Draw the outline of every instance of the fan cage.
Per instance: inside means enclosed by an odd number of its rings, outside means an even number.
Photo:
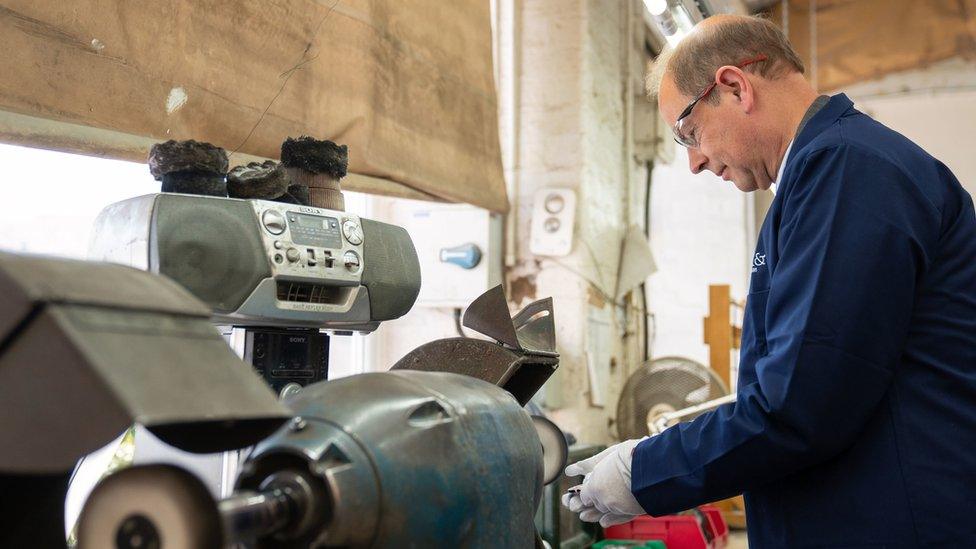
[[[666,356],[646,362],[628,378],[623,388],[617,408],[616,423],[619,438],[623,440],[643,437],[649,434],[648,424],[650,416],[694,406],[729,394],[729,389],[722,379],[709,367],[690,359],[677,356]],[[685,418],[690,421],[696,416]]]

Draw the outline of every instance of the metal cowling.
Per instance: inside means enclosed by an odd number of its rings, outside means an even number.
[[[415,547],[533,547],[535,536],[533,517],[543,486],[542,448],[530,417],[507,391],[475,378],[443,372],[399,371],[359,375],[309,386],[286,403],[301,417],[257,446],[245,465],[237,488],[258,491],[264,481],[287,467],[313,479],[325,497],[308,522],[312,526],[288,540],[272,535],[257,541],[264,547],[288,547],[310,545],[354,547],[401,547],[406,542]]]

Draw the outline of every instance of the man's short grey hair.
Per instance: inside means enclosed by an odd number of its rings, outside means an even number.
[[[684,95],[695,97],[713,82],[717,68],[728,65],[734,66],[760,55],[766,55],[766,60],[748,65],[743,70],[772,80],[793,72],[804,73],[803,62],[781,30],[769,20],[758,16],[722,16],[720,21],[699,26],[673,49],[666,49],[652,62],[647,73],[646,88],[649,96],[656,97],[665,74],[672,78],[678,90]],[[717,96],[713,95],[705,100],[712,102],[717,101]]]

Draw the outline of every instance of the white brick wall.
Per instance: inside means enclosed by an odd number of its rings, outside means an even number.
[[[708,312],[708,285],[713,284],[730,284],[732,299],[743,300],[748,290],[749,261],[755,242],[747,242],[747,200],[752,198],[708,172],[693,176],[689,171],[686,150],[678,148],[673,164],[655,166],[652,186],[651,243],[659,271],[649,278],[649,299],[656,321],[656,336],[653,342],[653,356],[681,355],[708,365],[708,347],[703,344],[703,318]]]
[[[613,417],[626,362],[635,349],[624,346],[624,330],[619,309],[599,298],[584,276],[607,293],[614,294],[621,238],[629,221],[626,206],[630,183],[625,165],[624,84],[626,2],[537,0],[523,3],[521,137],[518,208],[519,265],[509,273],[512,280],[528,275],[535,277],[536,297],[553,296],[561,367],[546,389],[546,402],[560,424],[583,440],[598,442],[611,441],[608,419]],[[534,191],[546,185],[575,188],[579,200],[573,253],[557,262],[528,253],[528,232]],[[599,374],[599,391],[595,395],[587,371],[588,360]]]

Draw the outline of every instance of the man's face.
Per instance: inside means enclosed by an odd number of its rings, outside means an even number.
[[[762,159],[762,145],[759,137],[761,133],[755,124],[754,117],[747,116],[740,99],[725,86],[719,86],[712,90],[708,97],[698,102],[682,123],[682,133],[693,137],[698,144],[698,148],[688,148],[690,170],[696,174],[706,169],[727,181],[731,181],[739,190],[746,192],[769,189],[771,181]],[[658,102],[660,112],[669,126],[673,128],[679,115],[694,98],[682,94],[676,87],[671,79],[666,75],[660,86]],[[716,97],[720,99],[718,105],[707,101]]]

